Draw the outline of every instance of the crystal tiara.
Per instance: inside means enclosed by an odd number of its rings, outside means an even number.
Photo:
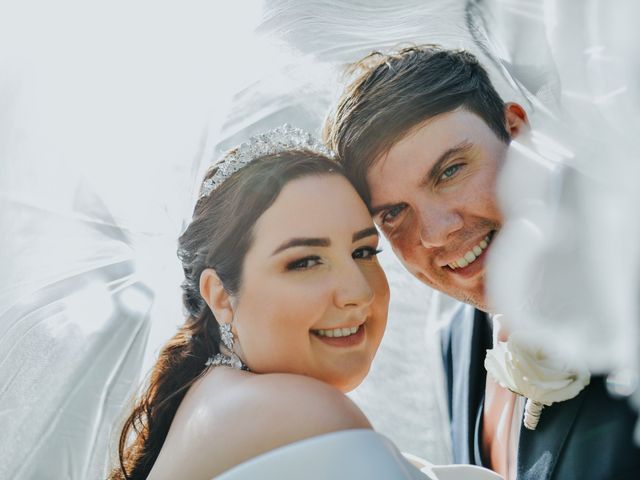
[[[232,175],[256,159],[265,156],[292,150],[306,150],[332,158],[333,154],[318,140],[309,133],[301,129],[285,124],[272,130],[252,137],[225,155],[217,164],[218,168],[214,175],[202,183],[200,198],[207,197]]]

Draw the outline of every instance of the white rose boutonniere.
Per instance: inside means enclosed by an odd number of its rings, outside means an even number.
[[[535,430],[544,406],[570,399],[578,395],[590,381],[590,372],[582,366],[569,364],[563,357],[554,352],[542,338],[529,332],[513,332],[506,342],[497,342],[494,348],[486,351],[485,367],[488,372],[502,387],[527,398],[525,409],[524,426],[529,429]]]

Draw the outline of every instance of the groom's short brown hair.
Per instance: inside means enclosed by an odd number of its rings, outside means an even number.
[[[347,87],[339,100],[334,112],[326,121],[324,129],[324,139],[343,164],[347,174],[366,203],[370,206],[370,196],[366,181],[367,172],[376,160],[415,127],[425,120],[461,107],[480,116],[499,138],[506,142],[510,140],[505,124],[505,104],[494,88],[485,69],[481,66],[475,56],[463,50],[447,50],[435,45],[408,47],[388,55],[375,51],[351,66],[350,70],[356,77]]]

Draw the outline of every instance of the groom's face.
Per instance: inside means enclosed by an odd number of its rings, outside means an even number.
[[[500,230],[503,220],[495,194],[496,179],[506,154],[507,144],[496,135],[479,116],[462,108],[430,118],[419,125],[374,162],[367,175],[374,220],[389,240],[395,252],[409,271],[426,284],[460,300],[484,310],[488,309],[485,291],[485,260],[495,233]]]

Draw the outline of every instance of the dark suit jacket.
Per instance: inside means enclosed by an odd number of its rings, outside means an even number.
[[[640,450],[633,442],[633,431],[638,416],[626,399],[615,399],[609,395],[603,378],[593,376],[588,386],[575,398],[545,407],[536,431],[521,427],[517,464],[517,480],[565,480],[640,479]],[[483,406],[486,376],[484,361],[486,350],[492,347],[491,326],[486,314],[468,305],[461,304],[454,312],[451,322],[442,333],[443,356],[447,385],[454,463],[468,463],[487,466],[482,456],[480,446]]]

